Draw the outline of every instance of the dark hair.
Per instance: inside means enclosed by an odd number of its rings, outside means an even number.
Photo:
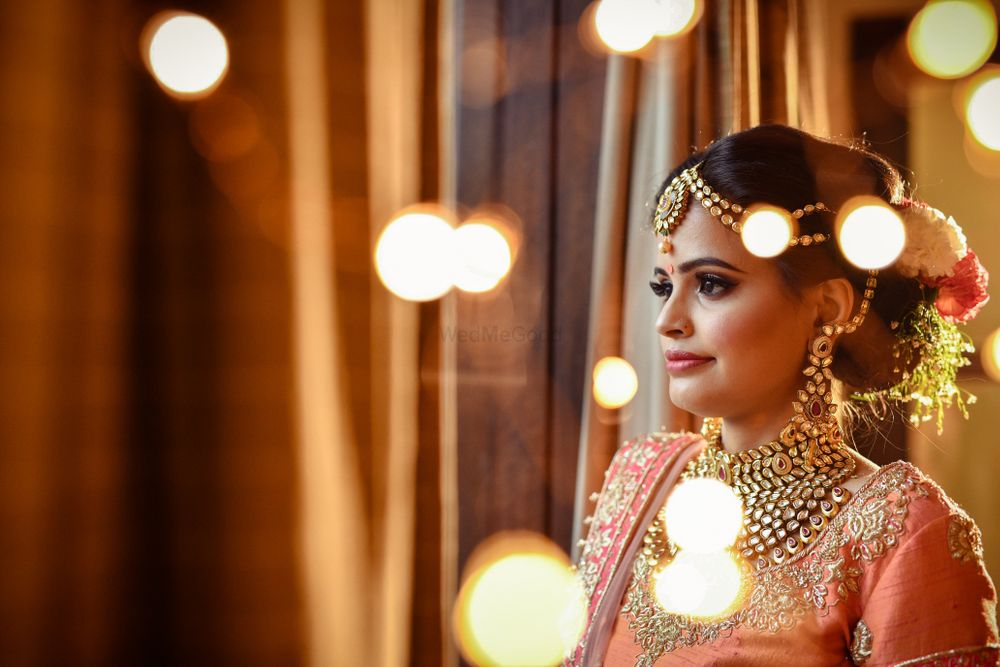
[[[870,194],[896,206],[903,201],[905,185],[899,173],[886,159],[861,145],[835,143],[783,125],[764,125],[726,136],[685,160],[670,173],[654,200],[681,171],[701,161],[700,172],[708,184],[731,201],[746,206],[760,202],[780,206],[790,211],[821,201],[835,212],[851,197]],[[878,282],[865,322],[857,331],[840,339],[831,372],[852,391],[880,390],[894,383],[892,346],[895,338],[888,323],[899,322],[922,298],[918,282],[890,268],[879,271]],[[846,260],[835,241],[809,246],[798,246],[774,259],[791,294],[800,296],[803,288],[836,277],[846,277],[856,289],[855,305],[860,303],[868,273]],[[800,234],[822,233],[833,236],[836,214],[819,212],[799,219]]]

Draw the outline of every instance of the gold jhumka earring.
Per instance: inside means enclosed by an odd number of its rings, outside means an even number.
[[[783,563],[812,542],[852,494],[840,485],[854,473],[856,463],[845,445],[835,414],[838,406],[832,398],[832,370],[834,338],[854,331],[862,324],[875,292],[877,270],[869,273],[859,312],[846,322],[825,324],[808,344],[805,383],[793,404],[793,415],[777,439],[747,451],[729,453],[723,448],[721,439],[722,421],[718,418],[705,419],[701,430],[709,445],[686,468],[680,479],[711,477],[729,485],[743,503],[743,526],[736,540],[736,550],[759,570]],[[735,232],[741,232],[742,220],[732,216],[746,213],[745,208],[718,195],[697,172],[700,164],[683,171],[666,189],[654,219],[657,232],[666,236],[678,225],[689,195],[699,199],[711,215]],[[642,554],[652,573],[661,559],[677,553],[666,534],[664,512],[661,508],[645,536]],[[790,238],[789,246],[821,243],[831,238],[823,233]],[[831,212],[821,203],[807,205],[791,213],[794,219],[820,211]],[[669,238],[664,238],[661,251],[670,252]]]

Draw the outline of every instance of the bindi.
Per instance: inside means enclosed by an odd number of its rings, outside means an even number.
[[[671,275],[674,273],[674,267],[672,264],[668,264],[666,269],[668,274]]]

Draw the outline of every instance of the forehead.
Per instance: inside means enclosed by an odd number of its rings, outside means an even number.
[[[729,229],[700,206],[691,206],[670,237],[672,248],[669,253],[657,253],[657,264],[661,266],[674,265],[702,257],[714,256],[742,268],[749,268],[753,261],[763,262],[767,261],[750,254],[743,245],[740,235]]]

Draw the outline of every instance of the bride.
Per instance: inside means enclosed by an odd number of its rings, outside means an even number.
[[[663,303],[656,323],[674,405],[706,418],[700,433],[651,433],[625,442],[610,464],[577,569],[589,602],[586,629],[565,665],[993,665],[1000,659],[995,614],[996,592],[983,566],[981,533],[968,515],[919,469],[903,461],[879,467],[850,448],[851,422],[866,418],[872,405],[913,399],[915,420],[928,419],[954,401],[966,412],[955,376],[971,347],[955,325],[972,319],[986,300],[986,274],[954,220],[921,203],[905,198],[900,175],[886,160],[864,148],[831,143],[785,126],[761,126],[718,140],[677,167],[664,183],[653,220],[659,251],[650,288]],[[729,552],[737,558],[744,582],[735,603],[716,616],[669,611],[654,592],[657,576],[680,552],[665,523],[663,506],[677,485],[704,477],[724,482],[741,501],[743,524]],[[836,237],[836,212],[857,195],[876,197],[902,215],[908,239],[902,254],[888,269],[865,271],[845,260]],[[786,209],[794,229],[784,252],[771,259],[750,254],[740,234],[749,214],[761,203]],[[710,533],[715,527],[707,517],[701,524]]]

